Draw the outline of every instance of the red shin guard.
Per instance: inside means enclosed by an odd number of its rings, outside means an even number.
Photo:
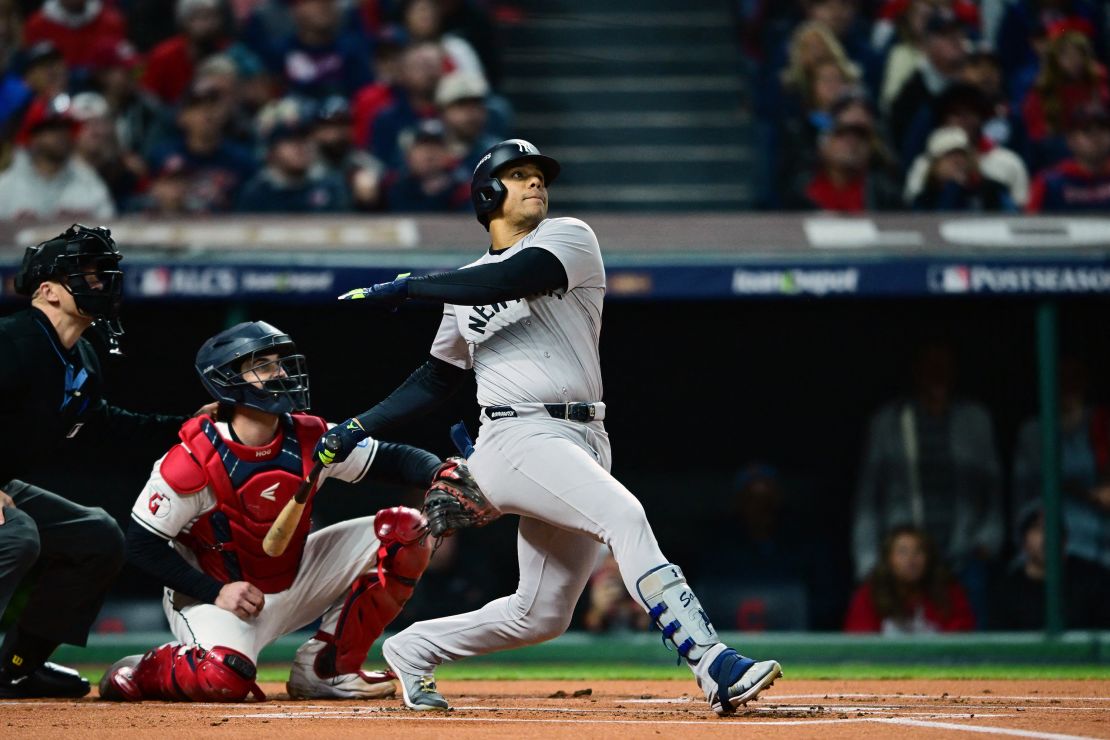
[[[316,655],[315,668],[318,675],[325,678],[359,671],[372,644],[399,613],[412,594],[417,581],[427,567],[432,551],[424,536],[426,524],[422,513],[406,507],[394,507],[379,511],[375,517],[375,530],[380,542],[377,572],[362,576],[353,583],[339,617],[334,636],[321,632],[316,637],[328,644]]]

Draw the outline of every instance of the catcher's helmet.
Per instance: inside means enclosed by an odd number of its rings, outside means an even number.
[[[122,257],[108,229],[103,227],[89,227],[74,223],[68,230],[56,237],[26,249],[20,271],[15,277],[14,286],[17,293],[31,297],[44,281],[58,281],[74,298],[76,307],[82,314],[98,319],[116,319],[122,298],[123,274],[118,268]]]
[[[282,414],[309,409],[309,380],[304,355],[298,352],[292,338],[264,321],[240,323],[208,339],[199,350],[196,359],[196,367],[202,383],[211,395],[222,404],[245,406],[273,414]],[[251,362],[245,374],[243,367],[257,355],[278,354],[276,362],[283,372],[268,380],[246,377],[263,368]]]
[[[473,173],[471,188],[471,198],[477,218],[488,230],[490,214],[498,208],[504,200],[507,192],[504,185],[496,176],[497,172],[509,165],[530,162],[536,165],[544,175],[545,185],[549,186],[554,182],[561,170],[559,163],[554,159],[541,153],[533,144],[522,139],[510,139],[496,144],[484,153]]]

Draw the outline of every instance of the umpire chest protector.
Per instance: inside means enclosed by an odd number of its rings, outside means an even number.
[[[191,419],[180,430],[182,444],[175,446],[163,461],[160,470],[164,479],[178,494],[186,495],[198,492],[209,485],[217,500],[216,507],[195,521],[189,531],[180,533],[176,539],[194,552],[203,571],[222,582],[248,581],[266,593],[276,593],[287,589],[296,577],[311,523],[311,497],[288,549],[279,557],[269,557],[262,549],[263,540],[271,525],[312,468],[312,449],[327,427],[322,418],[302,414],[283,415],[280,431],[274,441],[264,447],[249,447],[224,438],[209,418],[202,417]]]

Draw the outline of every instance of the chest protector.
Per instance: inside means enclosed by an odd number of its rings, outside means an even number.
[[[179,433],[183,445],[174,448],[163,463],[163,472],[168,465],[179,469],[185,461],[194,469],[195,492],[207,484],[215,494],[218,505],[194,522],[189,532],[181,532],[176,539],[194,552],[202,571],[222,582],[247,581],[266,593],[276,593],[288,589],[297,574],[311,523],[310,519],[313,497],[309,498],[302,517],[286,551],[278,557],[270,557],[262,550],[262,543],[271,525],[313,467],[312,452],[317,440],[326,430],[326,422],[318,417],[301,414],[283,416],[279,434],[271,444],[261,447],[251,447],[223,438],[209,418],[200,416],[185,423]],[[182,455],[190,455],[191,461],[180,460]]]

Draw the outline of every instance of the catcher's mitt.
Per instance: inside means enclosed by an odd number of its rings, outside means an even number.
[[[482,527],[502,515],[485,497],[469,470],[464,459],[459,457],[450,457],[439,467],[433,477],[432,484],[426,494],[423,508],[428,524],[428,533],[435,538],[450,536],[457,530],[468,527]]]

